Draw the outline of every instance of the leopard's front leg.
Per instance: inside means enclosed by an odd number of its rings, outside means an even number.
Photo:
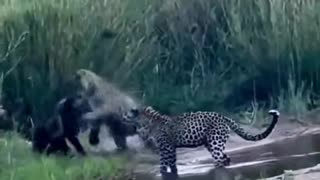
[[[176,148],[172,144],[165,142],[161,143],[160,144],[160,173],[162,174],[169,173],[168,170],[169,167],[171,171],[170,173],[174,174],[178,174],[176,163]]]

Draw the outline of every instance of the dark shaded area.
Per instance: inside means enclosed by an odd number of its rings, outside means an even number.
[[[6,116],[1,119],[0,117],[0,129],[5,130],[15,130],[25,138],[28,140],[32,140],[32,134],[31,130],[32,126],[32,117],[33,113],[31,105],[24,99],[20,98],[10,103],[9,104],[7,100],[6,102],[8,103],[4,103],[4,107],[6,111]]]
[[[108,38],[113,38],[118,34],[108,29],[106,29],[102,31],[101,36],[103,38],[110,39]]]

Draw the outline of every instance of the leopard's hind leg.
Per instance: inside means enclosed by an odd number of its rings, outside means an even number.
[[[210,153],[214,161],[215,165],[215,167],[222,167],[230,165],[230,159],[227,154],[226,154],[223,152],[225,148],[226,142],[229,136],[229,132],[226,130],[215,130],[213,129],[209,131],[209,132],[206,136],[205,142],[205,146]]]

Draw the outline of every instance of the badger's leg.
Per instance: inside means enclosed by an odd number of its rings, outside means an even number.
[[[69,142],[70,141],[77,151],[79,153],[82,155],[86,155],[86,153],[78,138],[75,136],[71,137],[68,137]]]
[[[89,143],[94,146],[99,144],[99,140],[100,126],[94,126],[96,127],[92,127],[90,130],[89,137]]]
[[[51,155],[49,154],[54,153],[61,151],[62,151],[64,155],[67,155],[70,150],[69,145],[68,147],[66,140],[62,137],[60,137],[54,140],[50,143],[48,148],[46,152],[47,155]]]
[[[114,135],[113,138],[116,145],[118,149],[119,150],[121,151],[126,150],[128,149],[126,140],[126,136],[124,135]]]

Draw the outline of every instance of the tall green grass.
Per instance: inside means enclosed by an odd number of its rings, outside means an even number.
[[[70,80],[73,72],[79,68],[87,68],[92,70],[137,96],[147,103],[166,113],[175,113],[194,110],[238,111],[243,107],[250,105],[252,101],[268,106],[277,106],[287,111],[291,111],[308,109],[310,96],[314,98],[319,91],[320,49],[320,18],[319,3],[315,0],[262,0],[252,1],[230,0],[191,0],[187,2],[180,0],[138,0],[134,1],[124,0],[32,0],[28,1],[16,0],[2,0],[0,14],[0,53],[4,56],[21,35],[25,35],[23,42],[8,55],[5,62],[1,62],[0,71],[5,72],[14,66],[14,70],[3,81],[3,103],[13,110],[16,102],[21,99],[32,107],[34,118],[39,121],[45,120],[52,111],[54,104],[58,99],[72,91]],[[116,36],[112,38],[103,37],[106,31],[116,32]]]

